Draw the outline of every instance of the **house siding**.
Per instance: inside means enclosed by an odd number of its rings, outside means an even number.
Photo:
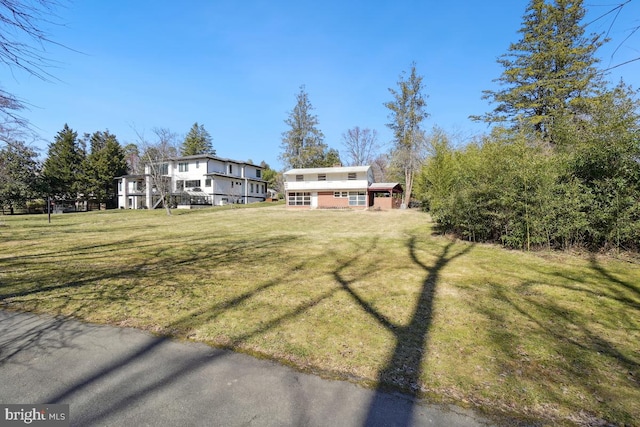
[[[384,210],[399,209],[401,205],[401,199],[394,197],[374,197],[373,202],[373,207],[376,209]]]
[[[326,209],[338,209],[342,208],[365,209],[369,207],[369,199],[367,188],[373,181],[373,175],[370,167],[346,167],[303,169],[295,169],[285,172],[284,176],[287,207],[297,209],[311,209],[315,208]],[[310,194],[309,203],[301,205],[299,194]],[[334,196],[337,191],[341,197]],[[357,201],[361,204],[354,205]],[[352,203],[350,205],[350,194]]]
[[[208,205],[218,205],[230,203],[252,203],[267,200],[267,189],[266,182],[261,179],[262,173],[262,167],[243,162],[206,155],[180,157],[168,160],[168,169],[166,177],[171,180],[170,190],[172,198],[178,199],[178,204],[185,201],[188,207],[192,202],[188,196],[188,192],[204,193]],[[134,184],[132,176],[118,177],[118,207],[125,208],[153,207],[153,202],[157,197],[157,193],[151,190],[151,182],[148,172],[143,176],[136,176],[135,178],[147,190],[133,194],[130,185]]]

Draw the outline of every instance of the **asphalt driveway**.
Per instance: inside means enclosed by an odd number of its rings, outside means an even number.
[[[200,344],[175,341],[132,329],[86,324],[73,320],[0,310],[0,403],[34,404],[41,403],[66,403],[70,405],[71,426],[246,426],[395,426],[491,426],[489,421],[466,409],[423,404],[400,394],[388,394],[366,389],[347,382],[329,380],[300,372],[276,363]]]

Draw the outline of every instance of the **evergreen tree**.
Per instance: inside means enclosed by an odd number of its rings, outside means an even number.
[[[323,154],[322,158],[318,160],[318,161],[314,167],[330,167],[341,166],[342,163],[340,157],[339,153],[336,149],[332,148],[328,148]]]
[[[181,146],[180,150],[182,156],[197,155],[206,154],[215,155],[216,151],[213,149],[212,142],[212,138],[203,125],[199,125],[196,121],[186,136]]]
[[[519,31],[523,38],[509,47],[509,52],[497,60],[505,68],[501,76],[496,81],[505,88],[495,91],[489,90],[484,92],[483,99],[488,99],[497,105],[493,112],[473,119],[491,122],[510,122],[516,125],[521,124],[532,127],[542,139],[553,142],[552,125],[555,117],[569,113],[579,114],[587,100],[601,84],[598,72],[594,66],[598,61],[594,54],[603,41],[599,35],[585,36],[585,30],[581,22],[585,14],[582,0],[531,0],[524,15],[522,27]]]
[[[296,105],[284,122],[291,128],[282,134],[282,142],[281,146],[282,150],[280,157],[286,168],[306,168],[326,166],[327,146],[324,142],[324,134],[317,128],[318,122],[317,116],[312,114],[313,107],[310,102],[309,98],[304,86],[300,86],[300,91],[296,96]]]
[[[87,193],[92,195],[94,199],[98,202],[98,206],[110,200],[116,199],[115,186],[114,178],[121,176],[127,173],[127,166],[123,149],[118,142],[116,136],[106,131],[104,132],[95,132],[90,136],[91,147],[91,151],[86,159],[84,168],[84,183]]]
[[[6,146],[0,149],[0,205],[8,207],[12,214],[16,205],[25,205],[28,200],[36,196],[37,192],[37,178],[39,170],[39,165],[37,159],[37,153],[23,142],[17,141],[8,141]]]
[[[405,189],[403,196],[404,203],[406,207],[411,199],[414,176],[422,164],[424,145],[424,135],[420,125],[424,119],[428,117],[428,113],[425,111],[426,103],[423,93],[422,76],[417,75],[415,63],[412,63],[409,77],[405,80],[403,72],[398,83],[398,90],[389,88],[394,100],[383,104],[391,111],[389,117],[391,122],[386,125],[393,131],[394,139],[394,146],[392,150],[392,160],[401,171],[404,179]]]
[[[81,187],[80,175],[84,157],[84,153],[80,146],[77,133],[70,128],[66,123],[63,129],[56,135],[54,142],[49,145],[48,156],[43,165],[43,175],[51,195],[56,198],[66,200],[76,200]]]

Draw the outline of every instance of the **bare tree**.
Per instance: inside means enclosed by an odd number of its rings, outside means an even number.
[[[171,189],[171,179],[169,175],[169,161],[177,156],[178,151],[177,146],[177,135],[168,129],[164,128],[155,128],[151,131],[155,134],[155,142],[150,142],[145,139],[144,135],[136,131],[138,141],[138,145],[142,151],[141,160],[145,167],[145,173],[149,179],[147,184],[152,186],[151,192],[155,189],[159,197],[158,203],[162,203],[167,215],[171,215],[171,207],[170,203]],[[156,207],[151,204],[150,209]]]
[[[43,80],[48,80],[54,77],[46,70],[52,62],[45,55],[45,45],[50,44],[58,45],[51,40],[44,26],[56,24],[50,20],[55,16],[54,9],[59,3],[55,0],[0,0],[0,61],[10,68],[21,70]],[[27,124],[26,120],[19,116],[16,112],[25,108],[24,102],[12,94],[0,89],[0,114],[2,118],[1,127],[23,126]]]
[[[387,154],[380,154],[375,158],[371,164],[374,176],[374,182],[387,182],[389,173],[389,158]]]
[[[377,131],[366,128],[362,129],[357,126],[342,133],[342,144],[345,148],[346,152],[347,162],[350,166],[360,166],[372,164],[377,154],[379,147],[377,136]]]
[[[242,184],[242,180],[239,178],[231,176],[231,180],[227,181],[225,184],[226,194],[228,199],[228,203],[234,206],[242,201],[244,204],[244,199],[243,195],[246,190]]]

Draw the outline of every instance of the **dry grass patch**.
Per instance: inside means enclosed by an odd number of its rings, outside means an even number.
[[[392,386],[420,396],[540,419],[555,424],[634,424],[640,417],[640,268],[637,262],[590,256],[517,252],[433,236],[428,216],[416,211],[369,212],[353,211],[290,211],[277,206],[258,209],[215,209],[176,212],[171,218],[159,211],[116,211],[54,216],[50,225],[44,216],[5,217],[0,232],[0,300],[5,307],[73,316],[89,321],[136,327],[270,357],[303,368],[376,386]]]

